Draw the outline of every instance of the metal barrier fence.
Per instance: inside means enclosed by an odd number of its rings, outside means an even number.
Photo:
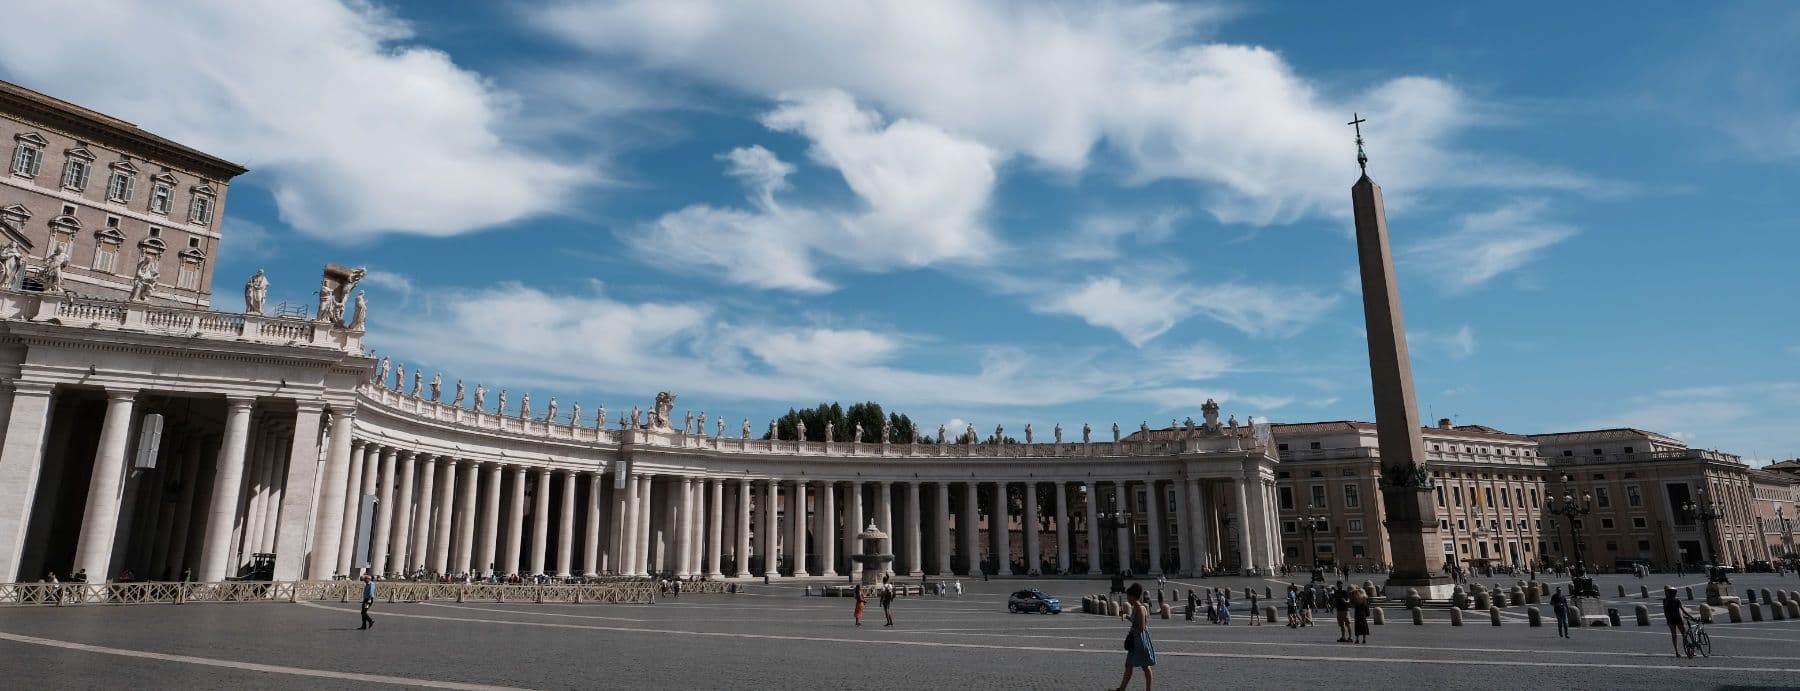
[[[244,602],[361,601],[362,582],[341,580],[337,581],[233,581],[209,583],[147,582],[90,584],[64,583],[0,583],[0,606],[62,606],[108,604],[171,604],[215,602]],[[654,603],[657,590],[653,583],[640,579],[593,583],[544,585],[474,584],[391,581],[377,582],[377,599],[386,602],[452,601],[599,604]],[[683,583],[683,593],[726,593],[726,584],[722,582]]]

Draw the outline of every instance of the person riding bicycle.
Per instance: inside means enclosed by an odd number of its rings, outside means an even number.
[[[1681,636],[1686,627],[1685,612],[1676,594],[1676,589],[1672,586],[1665,586],[1665,596],[1662,603],[1666,622],[1670,632],[1673,649],[1676,657],[1682,657],[1683,651]]]

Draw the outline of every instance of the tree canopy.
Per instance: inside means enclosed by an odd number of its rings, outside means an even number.
[[[908,416],[902,413],[886,413],[880,404],[872,401],[853,404],[846,409],[837,402],[820,403],[814,408],[791,409],[777,420],[777,438],[783,440],[795,440],[799,438],[799,425],[804,421],[806,441],[824,442],[829,428],[832,442],[851,442],[856,435],[857,425],[861,425],[861,438],[856,440],[865,443],[880,443],[884,420],[887,424],[890,443],[908,443],[918,439],[918,428]],[[764,439],[770,438],[765,432]]]

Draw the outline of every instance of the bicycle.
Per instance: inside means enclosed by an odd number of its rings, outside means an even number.
[[[1688,658],[1693,658],[1697,651],[1704,657],[1710,657],[1712,650],[1710,636],[1706,633],[1700,620],[1684,611],[1683,616],[1686,624],[1683,628],[1682,636],[1685,653]]]

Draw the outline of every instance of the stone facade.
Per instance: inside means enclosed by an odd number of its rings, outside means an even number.
[[[57,244],[68,248],[63,288],[82,296],[124,300],[130,295],[141,257],[150,259],[158,276],[147,296],[152,303],[208,308],[225,201],[230,180],[246,169],[143,131],[132,124],[0,80],[0,141],[6,145],[6,168],[0,174],[0,243],[15,242],[26,254],[26,269],[8,289],[36,279]]]

